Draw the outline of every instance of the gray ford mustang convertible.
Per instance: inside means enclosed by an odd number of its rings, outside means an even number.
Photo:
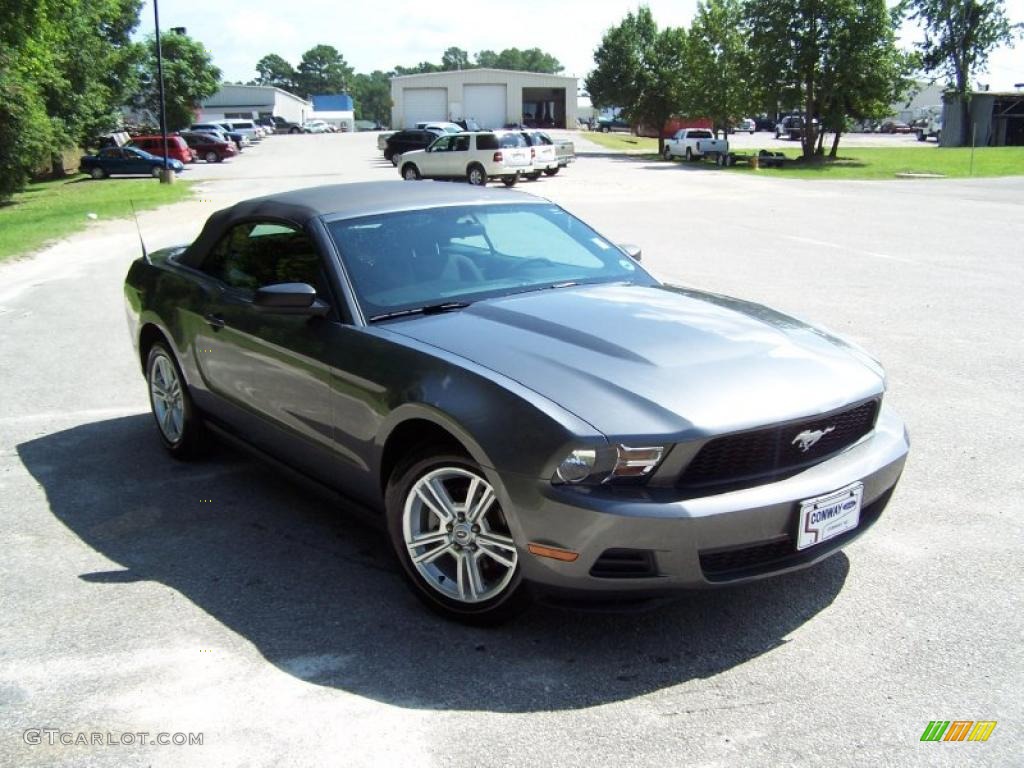
[[[909,447],[904,424],[883,401],[885,374],[872,357],[836,337],[757,304],[662,284],[641,268],[637,249],[617,246],[555,204],[526,194],[462,186],[396,182],[315,187],[242,202],[211,216],[195,243],[145,255],[132,264],[125,285],[130,329],[147,382],[159,436],[171,455],[183,458],[198,454],[211,431],[232,438],[383,517],[403,573],[416,594],[435,611],[467,621],[490,622],[509,617],[536,595],[557,599],[646,600],[688,588],[737,583],[808,566],[836,552],[878,520],[898,481]]]

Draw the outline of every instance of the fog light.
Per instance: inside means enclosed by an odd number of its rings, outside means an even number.
[[[592,473],[596,460],[596,451],[592,449],[578,449],[571,452],[559,465],[556,471],[558,478],[567,483],[578,483],[586,479]]]
[[[664,451],[663,446],[643,447],[631,447],[620,444],[617,448],[617,458],[615,466],[610,476],[612,478],[632,478],[643,477],[651,473],[662,459]]]

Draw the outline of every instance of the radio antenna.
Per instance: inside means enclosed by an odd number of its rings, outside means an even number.
[[[134,203],[132,199],[129,200],[133,215],[136,225],[141,247],[143,258],[148,258],[148,254],[142,234],[136,210],[134,206]]]

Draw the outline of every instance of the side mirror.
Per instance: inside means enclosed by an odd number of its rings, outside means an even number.
[[[642,252],[640,246],[629,244],[619,244],[618,247],[632,259],[640,263],[642,259]]]
[[[313,316],[325,316],[329,310],[329,305],[322,301],[317,299],[316,291],[311,285],[303,283],[278,283],[264,286],[258,289],[254,298],[254,305],[258,311],[276,314],[293,314]]]

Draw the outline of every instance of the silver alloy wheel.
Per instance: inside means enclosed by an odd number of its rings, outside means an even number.
[[[150,389],[153,411],[159,428],[167,441],[174,444],[181,440],[184,430],[184,404],[182,387],[174,364],[165,354],[158,354],[152,363],[150,375]]]
[[[403,175],[405,180],[417,180],[418,176],[418,173],[415,167],[410,165],[405,168]]]
[[[517,566],[517,551],[492,488],[486,480],[470,470],[455,466],[446,466],[427,473],[414,484],[406,497],[402,520],[404,541],[412,564],[430,587],[446,597],[464,603],[480,603],[498,596],[512,580]]]
[[[474,166],[470,169],[468,181],[472,185],[484,185],[484,181],[483,170],[478,166]]]

